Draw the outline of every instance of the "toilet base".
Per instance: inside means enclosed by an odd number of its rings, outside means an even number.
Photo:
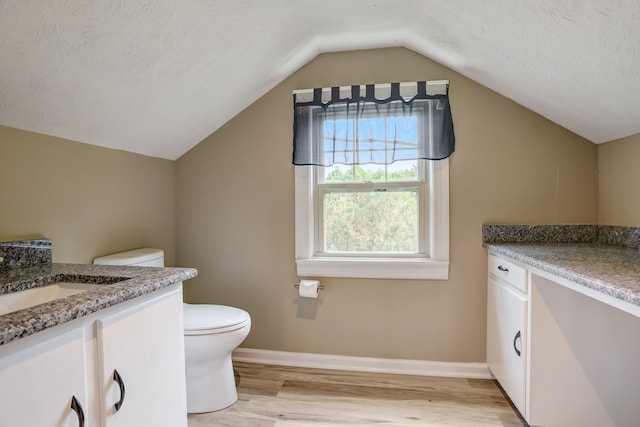
[[[214,370],[204,373],[189,372],[189,367],[187,364],[187,413],[201,413],[218,411],[230,406],[238,400],[235,379],[231,357],[229,354]]]

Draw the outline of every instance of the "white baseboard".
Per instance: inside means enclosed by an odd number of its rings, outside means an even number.
[[[347,356],[307,353],[288,352],[243,348],[237,348],[233,353],[232,357],[234,361],[240,362],[287,366],[352,371],[412,375],[466,378],[489,379],[493,378],[490,373],[486,363],[466,363],[376,358]]]

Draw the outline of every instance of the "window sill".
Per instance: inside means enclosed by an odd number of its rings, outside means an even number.
[[[301,277],[330,277],[353,278],[388,279],[413,279],[448,280],[449,262],[426,259],[396,259],[384,258],[380,259],[340,258],[312,258],[310,259],[296,259],[297,275]]]

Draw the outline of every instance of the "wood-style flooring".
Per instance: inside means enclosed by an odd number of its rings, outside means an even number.
[[[491,426],[506,427],[525,426],[493,380],[429,377],[351,372],[239,363],[234,363],[238,384],[239,399],[233,406],[217,412],[189,415],[189,427],[219,426],[240,427],[293,427],[342,426],[465,426],[472,427]]]

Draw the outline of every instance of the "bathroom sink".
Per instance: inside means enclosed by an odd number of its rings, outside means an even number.
[[[6,314],[40,304],[98,288],[103,285],[90,283],[60,282],[38,287],[29,289],[0,295],[0,316]]]

